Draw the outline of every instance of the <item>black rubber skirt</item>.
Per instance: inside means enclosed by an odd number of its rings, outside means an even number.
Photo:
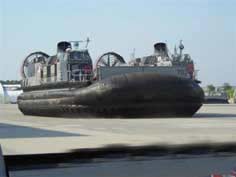
[[[163,76],[156,73],[132,73],[128,74],[118,75],[93,83],[87,87],[79,88],[74,87],[59,89],[53,89],[25,92],[18,97],[18,106],[22,113],[28,115],[68,117],[88,118],[89,117],[122,118],[133,118],[184,117],[191,116],[196,113],[201,106],[204,100],[204,93],[200,86],[192,80],[180,78],[172,76]]]

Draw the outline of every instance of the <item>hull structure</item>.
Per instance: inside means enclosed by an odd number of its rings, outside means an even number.
[[[164,76],[156,73],[129,73],[127,74],[116,75],[93,83],[87,86],[81,87],[74,86],[66,88],[48,89],[28,91],[21,94],[18,98],[18,106],[22,113],[27,115],[50,116],[90,117],[102,117],[125,118],[166,117],[180,117],[193,116],[201,106],[204,100],[204,94],[202,89],[195,81],[168,75]]]

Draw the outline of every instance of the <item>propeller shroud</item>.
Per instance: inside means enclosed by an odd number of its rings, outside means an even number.
[[[27,74],[26,72],[27,68],[30,63],[39,63],[44,64],[48,61],[49,55],[43,52],[39,51],[40,52],[34,52],[28,55],[24,60],[22,64],[21,71],[21,75],[23,79],[27,78]]]
[[[126,63],[123,57],[120,55],[114,52],[109,52],[105,53],[101,56],[98,59],[96,64],[96,68],[103,66],[108,67],[113,67],[118,66],[122,64],[125,64]]]

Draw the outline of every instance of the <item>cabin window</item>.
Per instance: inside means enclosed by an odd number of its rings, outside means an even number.
[[[54,69],[55,73],[54,71],[56,77],[57,75],[57,64],[54,64]]]
[[[51,67],[49,66],[47,66],[47,77],[51,77]]]
[[[72,60],[89,60],[90,58],[89,53],[86,51],[78,51],[80,52],[76,51],[74,51],[70,53],[70,57],[68,57]]]
[[[41,73],[40,74],[42,80],[43,77],[43,70],[41,68]]]

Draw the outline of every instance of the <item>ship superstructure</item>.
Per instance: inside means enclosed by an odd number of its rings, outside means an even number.
[[[59,84],[63,85],[63,83],[72,82],[85,82],[93,80],[93,69],[92,60],[88,51],[88,49],[84,49],[80,50],[78,49],[80,41],[76,41],[68,42],[64,41],[58,43],[57,48],[57,54],[53,56],[50,56],[43,52],[36,52],[32,53],[26,57],[23,63],[21,70],[22,80],[23,89],[36,88],[50,87],[54,88],[53,85]]]

